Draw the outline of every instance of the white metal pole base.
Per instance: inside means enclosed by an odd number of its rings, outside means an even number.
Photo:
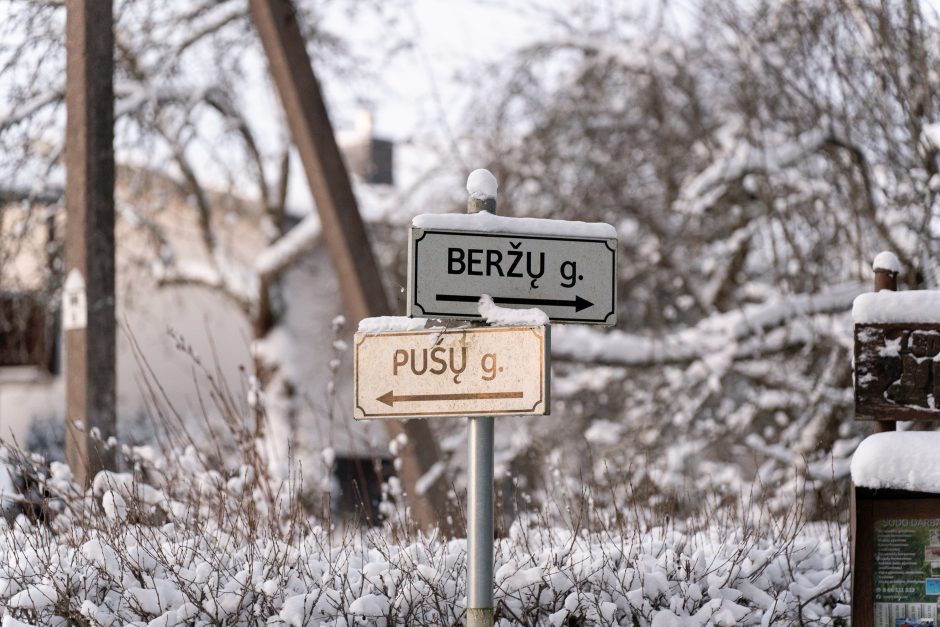
[[[494,623],[494,608],[467,608],[467,627],[493,627]]]

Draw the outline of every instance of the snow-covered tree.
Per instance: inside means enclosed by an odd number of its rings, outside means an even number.
[[[501,201],[508,214],[604,220],[617,226],[620,237],[620,329],[609,335],[571,327],[554,333],[556,364],[556,380],[577,382],[556,406],[564,419],[534,433],[517,453],[539,450],[551,460],[572,460],[570,439],[585,433],[596,448],[608,449],[589,470],[600,476],[609,465],[632,467],[633,481],[653,491],[700,491],[707,484],[728,485],[728,473],[749,477],[758,469],[776,490],[794,465],[822,487],[832,475],[845,476],[844,457],[852,451],[851,334],[846,314],[855,295],[869,288],[871,258],[885,248],[898,254],[908,288],[938,287],[937,213],[940,82],[938,17],[926,2],[730,2],[704,0],[689,7],[666,2],[620,10],[600,1],[549,13],[555,34],[522,50],[495,71],[489,107],[475,103],[473,128],[487,131],[475,146],[501,179]]]

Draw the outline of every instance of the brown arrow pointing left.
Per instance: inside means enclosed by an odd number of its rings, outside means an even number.
[[[523,398],[523,392],[489,392],[467,393],[437,394],[395,395],[393,389],[378,397],[377,400],[389,406],[394,406],[394,402],[415,402],[432,401],[465,400],[502,399],[517,398]]]

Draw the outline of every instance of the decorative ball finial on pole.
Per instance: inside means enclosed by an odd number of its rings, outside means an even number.
[[[494,175],[488,169],[478,169],[471,172],[467,180],[467,190],[469,195],[467,209],[468,214],[474,214],[483,211],[494,214],[496,213],[497,195],[498,182]]]
[[[893,291],[897,291],[897,278],[901,269],[899,260],[894,253],[887,251],[883,251],[876,256],[873,262],[872,267],[874,274],[874,291],[888,290]]]

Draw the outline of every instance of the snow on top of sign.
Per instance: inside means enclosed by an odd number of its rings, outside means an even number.
[[[860,295],[854,300],[852,312],[853,321],[858,324],[897,323],[940,323],[940,290],[918,290],[899,292],[882,290],[875,293],[867,293]]]
[[[617,237],[616,229],[608,223],[590,223],[575,221],[531,218],[520,218],[494,215],[486,212],[473,214],[424,214],[413,217],[412,226],[417,228],[477,232],[492,232],[522,235],[540,235],[599,238],[611,239]]]
[[[390,331],[411,331],[424,329],[427,320],[420,318],[411,318],[400,316],[382,316],[378,317],[363,318],[359,323],[358,331],[364,333],[376,333]]]
[[[470,173],[467,180],[467,190],[471,197],[481,199],[492,198],[496,198],[498,185],[497,180],[493,174],[487,169],[477,169]]]
[[[940,493],[940,465],[932,462],[940,448],[940,432],[887,432],[871,435],[860,444],[853,457],[851,465],[852,482],[857,486],[875,489],[898,489],[914,491]]]
[[[900,272],[901,269],[899,261],[895,254],[889,251],[883,251],[876,256],[872,266],[873,270],[885,270],[896,274]]]
[[[479,301],[479,313],[488,324],[496,326],[532,326],[545,325],[549,323],[549,317],[541,310],[536,308],[526,309],[516,309],[504,308],[496,305],[490,296],[483,294]]]

